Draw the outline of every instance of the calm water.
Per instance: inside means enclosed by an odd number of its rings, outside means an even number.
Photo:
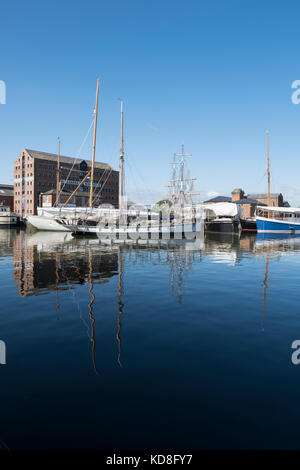
[[[300,367],[291,363],[291,343],[300,337],[300,239],[257,241],[256,237],[210,236],[201,241],[198,249],[142,247],[102,247],[97,240],[75,240],[67,234],[31,233],[0,230],[0,272],[1,290],[0,339],[6,342],[6,365],[0,365],[0,440],[11,449],[66,448],[146,449],[283,448],[299,448],[300,384]]]

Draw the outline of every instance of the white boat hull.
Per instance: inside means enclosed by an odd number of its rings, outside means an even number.
[[[300,224],[299,219],[287,218],[283,220],[280,220],[258,216],[256,217],[257,231],[259,233],[295,233],[300,234]]]
[[[3,213],[1,214],[0,215],[0,227],[18,226],[18,218],[16,215],[9,213]]]
[[[149,239],[153,237],[167,238],[179,236],[185,234],[190,237],[192,233],[200,233],[203,228],[203,222],[199,222],[197,223],[192,223],[169,225],[131,227],[130,226],[118,228],[110,227],[112,228],[102,228],[98,226],[73,226],[73,232],[76,234],[91,234],[96,235],[100,238],[111,237],[122,239],[131,239],[135,240],[141,238]]]
[[[42,216],[27,216],[27,221],[38,230],[45,231],[67,232],[71,232],[71,228],[67,227],[66,225],[62,224],[59,222],[54,218]]]

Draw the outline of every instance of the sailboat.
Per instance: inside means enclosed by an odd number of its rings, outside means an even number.
[[[81,218],[78,220],[70,222],[70,227],[74,235],[92,235],[98,233],[99,228],[98,225],[102,219],[115,220],[117,216],[119,218],[122,211],[122,207],[124,203],[124,196],[123,192],[124,188],[123,166],[124,162],[123,141],[123,101],[121,101],[121,139],[120,162],[120,186],[119,209],[96,209],[94,212],[94,216],[91,217]],[[96,117],[94,131],[93,153],[92,168],[93,173],[93,168],[95,156],[96,130],[97,119]],[[90,208],[92,211],[93,190],[93,186],[91,182],[90,193]],[[97,94],[96,105],[96,113],[98,106],[98,96]]]
[[[98,215],[102,212],[101,209],[95,208],[92,207],[93,199],[93,188],[95,161],[96,139],[97,126],[98,108],[99,84],[99,77],[97,80],[96,99],[94,125],[93,148],[92,162],[90,171],[88,171],[72,193],[63,204],[60,204],[60,140],[58,139],[57,177],[56,200],[55,207],[47,208],[46,214],[38,215],[27,215],[26,220],[38,230],[62,232],[72,232],[74,226],[77,222],[78,218],[88,220]],[[89,208],[83,207],[69,208],[67,206],[72,199],[80,189],[87,179],[90,179]]]
[[[112,242],[121,243],[140,243],[146,241],[188,238],[189,239],[194,238],[193,234],[202,232],[203,226],[205,208],[198,206],[191,204],[192,188],[192,182],[195,178],[186,178],[184,174],[184,158],[192,155],[184,153],[184,145],[180,154],[174,154],[173,167],[173,176],[171,180],[171,194],[168,196],[171,206],[165,215],[160,209],[149,210],[144,207],[135,206],[128,209],[127,207],[124,189],[124,163],[123,140],[123,102],[121,102],[121,139],[120,162],[120,184],[119,211],[114,212],[110,217],[99,219],[92,224],[83,223],[74,225],[73,229],[74,235],[97,235],[99,239],[104,241],[108,239]],[[175,167],[179,168],[179,174],[176,173]]]
[[[300,234],[300,208],[282,207],[271,206],[270,201],[270,173],[269,150],[269,134],[267,131],[267,161],[268,167],[267,171],[268,179],[268,202],[267,206],[258,206],[256,209],[256,215],[257,233],[272,233],[279,234],[283,233],[296,234]]]

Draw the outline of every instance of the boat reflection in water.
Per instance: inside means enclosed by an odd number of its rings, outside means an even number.
[[[214,263],[220,263],[234,266],[239,264],[244,256],[248,253],[253,253],[256,239],[256,235],[241,234],[239,238],[235,234],[231,234],[206,234],[205,239],[205,255]]]
[[[262,324],[264,325],[267,309],[267,295],[270,258],[278,258],[283,251],[300,250],[300,238],[288,237],[266,237],[266,235],[242,235],[238,237],[231,234],[207,234],[195,243],[179,240],[177,246],[172,239],[172,245],[158,243],[131,245],[104,245],[97,239],[74,239],[69,232],[54,233],[41,232],[31,233],[23,231],[7,231],[1,233],[0,250],[13,246],[13,257],[14,279],[21,297],[44,295],[55,290],[55,301],[53,309],[59,317],[63,311],[63,301],[60,297],[64,291],[70,291],[81,319],[87,328],[91,346],[92,361],[94,372],[99,373],[96,364],[96,338],[97,316],[100,306],[97,302],[97,285],[104,284],[116,277],[116,282],[114,288],[117,314],[116,327],[117,363],[122,367],[121,354],[122,322],[126,307],[124,299],[126,273],[124,271],[126,264],[169,266],[169,282],[172,296],[178,297],[178,303],[182,305],[185,289],[189,283],[189,275],[195,263],[201,263],[204,258],[213,263],[238,266],[246,255],[266,256],[265,272],[263,279],[263,307]],[[78,296],[77,287],[86,285],[89,296],[86,311],[88,318],[82,313]]]
[[[294,235],[280,234],[258,233],[257,236],[254,249],[257,256],[258,255],[265,256],[265,270],[263,282],[263,304],[262,327],[262,331],[264,331],[265,320],[267,313],[267,294],[269,286],[270,260],[279,260],[281,254],[287,252],[296,252],[300,251],[300,237]]]
[[[14,237],[13,246],[13,256],[14,276],[20,296],[24,297],[45,294],[51,291],[56,290],[56,313],[60,314],[62,306],[59,297],[59,291],[71,290],[74,297],[74,301],[77,305],[82,321],[86,323],[80,311],[79,301],[76,297],[76,285],[88,284],[90,299],[88,305],[88,312],[90,324],[88,328],[91,345],[93,368],[98,375],[95,356],[96,343],[95,334],[95,319],[93,311],[96,298],[93,285],[107,282],[112,277],[118,275],[118,253],[100,249],[94,241],[86,240],[75,241],[70,233],[37,232],[32,234],[22,231]]]
[[[111,245],[103,246],[98,239],[74,239],[67,233],[53,234],[11,230],[0,234],[0,258],[3,308],[0,317],[1,337],[9,347],[8,366],[1,368],[6,385],[1,390],[3,439],[10,448],[130,449],[134,448],[199,448],[199,441],[204,448],[279,448],[284,437],[285,448],[297,447],[297,395],[299,375],[290,360],[289,349],[300,327],[298,286],[299,280],[300,238],[288,237],[233,236],[229,234],[206,234],[197,245],[181,241],[177,244]],[[280,415],[274,429],[274,402]],[[26,437],[23,432],[21,423],[26,423]],[[294,404],[290,409],[285,406],[287,402]],[[288,426],[294,422],[292,432]]]
[[[118,266],[117,253],[108,252],[109,256],[105,256],[106,252],[99,249],[94,249],[92,241],[88,240],[86,241],[74,242],[73,238],[68,232],[59,234],[59,233],[38,232],[33,234],[29,234],[21,231],[14,241],[13,246],[14,278],[17,284],[19,293],[22,297],[43,294],[50,290],[56,290],[59,286],[63,289],[72,289],[72,285],[90,283],[90,270],[94,280],[100,281],[106,279],[117,274]],[[92,249],[92,259],[89,258],[89,249]]]

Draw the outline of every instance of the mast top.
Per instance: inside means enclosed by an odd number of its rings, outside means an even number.
[[[93,143],[93,147],[92,162],[91,166],[90,187],[90,192],[89,205],[90,209],[92,207],[93,199],[94,170],[95,162],[96,139],[97,125],[98,109],[98,105],[99,85],[99,78],[97,78],[96,99],[95,110],[94,115],[95,113],[94,122],[94,128]]]
[[[181,155],[180,153],[178,154],[175,153],[174,156],[177,157],[189,157],[193,155],[191,154],[185,154],[184,143],[182,143],[181,150]]]

